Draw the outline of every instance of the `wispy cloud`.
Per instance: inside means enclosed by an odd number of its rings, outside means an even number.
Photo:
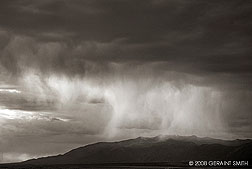
[[[24,111],[22,110],[13,110],[4,108],[0,108],[0,117],[3,118],[11,120],[29,120],[27,121],[36,120],[41,120],[50,121],[57,120],[65,122],[67,122],[71,119],[62,117],[56,115],[55,113],[41,112]]]
[[[16,89],[5,89],[1,88],[3,89],[0,88],[0,92],[6,93],[4,92],[11,93],[21,93],[21,91]]]

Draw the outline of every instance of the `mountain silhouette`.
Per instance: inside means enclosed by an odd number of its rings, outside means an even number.
[[[62,155],[38,158],[22,162],[21,164],[42,165],[69,164],[87,164],[122,163],[128,163],[173,162],[179,162],[193,160],[251,160],[252,154],[252,141],[248,139],[246,140],[224,140],[205,137],[206,138],[201,138],[194,136],[159,136],[155,137],[140,137],[133,139],[115,142],[99,142],[74,149]]]

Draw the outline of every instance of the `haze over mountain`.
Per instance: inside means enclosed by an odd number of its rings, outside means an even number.
[[[192,160],[252,160],[252,140],[224,140],[208,138],[201,138],[194,136],[158,136],[156,137],[143,137],[115,142],[99,142],[74,149],[62,155],[52,156],[29,160],[21,163],[22,164],[48,165],[63,164],[93,164],[116,163],[139,163],[162,162],[182,162]]]

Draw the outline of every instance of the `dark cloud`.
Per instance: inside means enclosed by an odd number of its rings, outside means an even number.
[[[203,71],[231,73],[251,73],[252,62],[251,57],[251,31],[252,25],[251,20],[252,15],[251,11],[252,5],[250,1],[189,1],[170,1],[138,1],[134,2],[124,1],[75,1],[71,2],[65,1],[2,1],[0,21],[1,27],[5,30],[28,36],[38,40],[29,42],[25,40],[18,41],[16,45],[22,44],[20,48],[23,46],[25,51],[32,55],[36,55],[34,59],[39,61],[39,66],[42,65],[48,69],[47,65],[61,71],[69,72],[74,74],[84,72],[87,68],[86,60],[92,60],[96,62],[117,61],[160,61],[173,62],[184,67],[196,67],[199,71]],[[18,71],[16,63],[21,58],[17,58],[11,54],[7,54],[1,57],[1,61],[6,66],[14,71]],[[43,54],[35,53],[41,51],[40,47],[31,45],[28,43],[39,43],[44,40],[47,46]],[[57,50],[51,57],[50,54],[45,52]],[[28,58],[25,62],[29,62],[33,58]]]
[[[109,140],[127,138],[140,135],[177,134],[193,134],[225,138],[251,138],[251,127],[252,71],[252,0],[213,0],[209,1],[193,0],[148,0],[144,1],[114,0],[74,0],[70,1],[62,0],[11,0],[0,0],[0,124],[5,127],[0,128],[0,149],[7,154],[6,160],[13,161],[46,154],[63,152],[68,148],[78,145],[99,140]],[[19,145],[24,148],[10,145]]]
[[[94,62],[96,69],[109,62],[155,62],[159,61],[172,63],[167,65],[168,69],[172,67],[175,71],[216,73],[245,74],[251,74],[252,61],[251,56],[251,40],[252,16],[251,11],[252,5],[251,1],[189,1],[170,1],[138,1],[134,2],[124,1],[75,1],[71,2],[65,1],[2,1],[0,23],[3,30],[14,33],[9,40],[4,37],[1,41],[4,52],[1,57],[1,63],[12,72],[20,72],[20,61],[27,66],[34,66],[49,71],[73,74],[85,74],[86,70],[92,69],[89,61]]]

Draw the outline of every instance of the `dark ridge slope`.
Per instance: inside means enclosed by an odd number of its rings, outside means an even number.
[[[58,164],[88,164],[111,163],[134,163],[157,162],[178,162],[192,160],[251,160],[252,144],[251,140],[237,140],[229,141],[207,138],[199,138],[195,136],[191,136],[187,137],[183,136],[160,136],[158,137],[146,138],[144,137],[116,142],[101,142],[89,145],[72,150],[62,155],[47,157],[25,161],[21,164],[39,164],[43,165]]]

